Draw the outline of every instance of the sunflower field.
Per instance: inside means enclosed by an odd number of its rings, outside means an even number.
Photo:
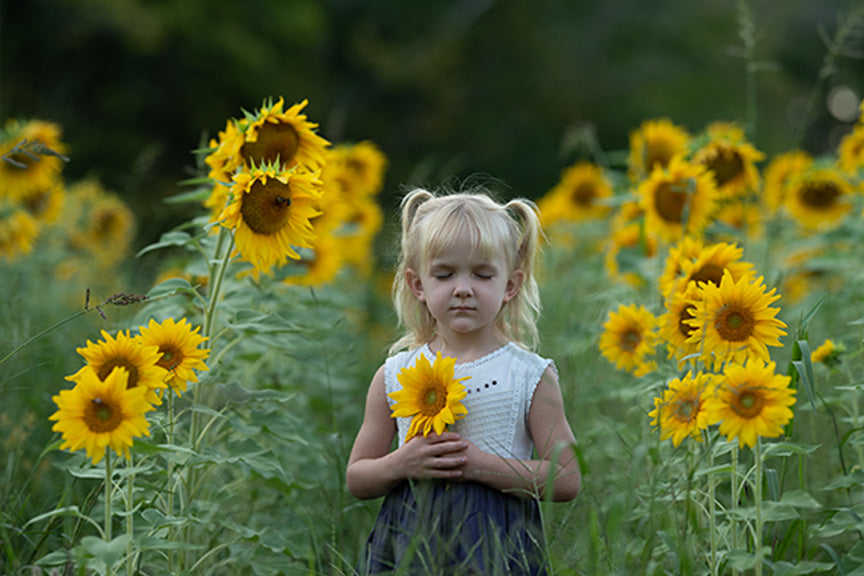
[[[60,124],[50,119],[4,119],[0,139],[0,420],[0,575],[353,574],[381,500],[358,501],[345,488],[345,464],[363,414],[367,385],[399,332],[390,301],[394,232],[389,171],[401,149],[385,150],[375,133],[346,141],[327,138],[326,119],[303,94],[243,102],[198,145],[190,141],[194,168],[165,203],[188,216],[141,247],[135,238],[145,221],[95,174],[73,179],[66,175],[75,155]],[[667,114],[648,117],[628,129],[626,150],[604,150],[591,130],[574,131],[570,148],[584,151],[533,197],[546,232],[539,275],[543,304],[540,354],[555,359],[583,477],[581,494],[571,503],[540,502],[552,575],[864,574],[864,102],[846,102],[848,127],[822,150],[802,145],[809,114],[800,115],[801,128],[781,151],[765,152],[752,97],[758,65],[751,59],[744,82],[748,105],[735,120],[720,117],[694,128]],[[842,58],[854,56],[864,27],[861,3],[825,41],[826,55],[804,110],[811,110]],[[480,184],[499,197],[517,195],[492,177],[443,180],[453,190]],[[129,290],[138,261],[155,270],[143,290]],[[739,34],[751,48],[754,33],[742,17]]]

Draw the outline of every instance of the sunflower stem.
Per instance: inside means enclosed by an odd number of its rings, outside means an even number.
[[[755,469],[754,490],[756,523],[754,536],[755,570],[755,576],[762,576],[763,557],[762,540],[763,527],[762,508],[762,476],[763,472],[761,444],[761,439],[757,435],[755,447]]]
[[[709,567],[712,576],[718,576],[716,556],[717,554],[716,529],[716,501],[715,497],[716,485],[716,479],[713,470],[714,461],[713,454],[713,444],[706,429],[704,432],[709,472],[708,476],[709,520],[709,540],[710,544]]]
[[[738,522],[736,516],[737,507],[740,497],[740,487],[738,479],[738,469],[739,449],[736,443],[732,448],[730,456],[731,478],[732,497],[730,504],[730,524],[731,548],[736,550],[738,543]],[[734,567],[732,571],[733,576],[737,576],[740,572]]]
[[[112,538],[112,501],[113,491],[112,478],[113,474],[112,465],[112,459],[109,446],[105,447],[105,483],[104,506],[104,535],[106,543],[111,542]],[[108,574],[114,574],[113,566],[107,566]]]
[[[175,489],[174,476],[174,466],[173,459],[169,458],[167,465],[166,479],[167,485],[167,515],[169,519],[173,518],[174,512],[174,493]],[[174,445],[175,412],[174,403],[174,395],[169,392],[167,402],[168,419],[167,436],[167,443],[170,447]],[[175,557],[173,548],[169,548],[168,553],[168,568],[170,574],[174,574],[174,563]],[[174,541],[176,535],[173,521],[169,526],[169,543]]]
[[[133,546],[134,531],[133,512],[134,484],[134,472],[130,472],[127,477],[126,482],[126,486],[127,490],[125,506],[126,518],[126,529],[129,539],[129,543],[127,547],[126,568],[127,576],[134,576]],[[133,454],[129,453],[128,467],[134,470]]]

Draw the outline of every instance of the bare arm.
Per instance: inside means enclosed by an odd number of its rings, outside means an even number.
[[[528,497],[544,497],[551,481],[551,498],[556,501],[568,501],[576,497],[581,485],[581,473],[573,449],[575,439],[564,412],[562,396],[555,371],[549,367],[542,377],[536,389],[529,414],[529,429],[536,446],[539,458],[535,460],[522,460],[505,458],[484,452],[471,443],[467,451],[468,461],[463,468],[463,479],[478,481],[496,489]]]
[[[442,435],[416,436],[394,451],[390,450],[396,433],[396,422],[391,416],[390,408],[387,404],[383,365],[374,376],[367,395],[364,420],[355,440],[349,459],[346,476],[348,490],[357,498],[366,499],[383,496],[405,478],[460,478],[463,472],[457,468],[467,461],[465,451],[468,445],[457,434],[446,432]]]

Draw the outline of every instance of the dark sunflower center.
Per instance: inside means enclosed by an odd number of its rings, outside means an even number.
[[[94,225],[94,231],[97,237],[102,237],[102,238],[110,236],[112,231],[118,227],[119,223],[117,214],[112,211],[102,211],[95,220]]]
[[[749,419],[756,417],[761,413],[764,403],[763,395],[757,390],[749,388],[737,394],[732,404],[732,409],[741,417]]]
[[[655,165],[659,165],[664,168],[668,165],[674,152],[672,146],[664,142],[656,142],[646,147],[645,154],[645,165],[648,172],[651,172]]]
[[[707,168],[714,173],[717,186],[720,187],[738,177],[744,171],[744,166],[742,158],[737,152],[731,151],[722,151],[706,163]]]
[[[269,178],[265,184],[260,180],[255,181],[243,198],[241,209],[242,218],[247,226],[255,233],[265,235],[272,235],[283,229],[290,217],[291,195],[290,184],[285,184],[274,178]]]
[[[630,352],[634,351],[638,346],[642,340],[641,334],[637,331],[631,330],[621,334],[619,344],[621,349]]]
[[[701,282],[710,282],[717,286],[720,284],[723,274],[725,268],[716,264],[707,264],[700,268],[690,275],[689,280],[697,282],[697,286]]]
[[[695,317],[691,313],[694,307],[692,306],[686,306],[681,309],[679,316],[679,331],[685,338],[690,336],[691,334],[696,328],[687,322]]]
[[[715,320],[715,326],[719,334],[724,341],[731,342],[741,342],[746,340],[753,334],[754,326],[754,320],[751,311],[732,305],[726,307],[720,312]]]
[[[698,398],[689,398],[680,400],[676,404],[674,417],[679,421],[684,422],[690,422],[697,416],[699,409],[699,402]]]
[[[667,222],[680,224],[683,220],[685,207],[687,202],[688,196],[679,184],[675,183],[664,183],[659,186],[655,195],[655,209],[662,219]]]
[[[92,399],[87,406],[84,415],[84,421],[90,431],[96,433],[110,432],[116,429],[122,421],[122,411],[120,407],[112,401],[107,401],[98,397]]]
[[[159,351],[162,355],[157,364],[169,371],[173,370],[182,362],[183,358],[182,352],[174,346],[161,346]]]
[[[433,382],[428,384],[426,389],[422,391],[421,400],[421,407],[420,412],[425,416],[429,417],[437,415],[445,406],[446,398],[446,389],[439,383]]]
[[[22,203],[29,212],[35,215],[40,215],[44,213],[48,206],[49,193],[45,191],[40,191],[40,192],[32,194],[24,200]]]
[[[265,162],[273,164],[278,160],[283,165],[290,168],[296,164],[296,155],[300,146],[299,134],[291,124],[283,123],[266,123],[258,129],[256,142],[246,142],[241,148],[240,152],[248,166],[253,161],[257,166]]]
[[[570,196],[573,203],[580,206],[586,207],[591,205],[596,195],[595,187],[589,183],[581,183],[572,189]]]
[[[841,194],[840,190],[832,183],[824,182],[816,182],[805,186],[801,193],[801,200],[808,206],[814,208],[826,208],[834,205],[837,199]]]
[[[104,381],[111,373],[115,367],[122,367],[126,369],[128,373],[127,390],[137,386],[139,381],[139,374],[136,366],[126,358],[121,357],[119,358],[113,358],[109,359],[97,370],[97,374],[100,380]]]

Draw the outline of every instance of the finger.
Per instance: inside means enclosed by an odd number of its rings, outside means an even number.
[[[454,432],[446,431],[439,435],[433,431],[427,436],[427,440],[431,443],[436,443],[452,441],[460,439],[460,435]]]
[[[468,446],[466,442],[462,441],[449,441],[436,444],[429,447],[429,454],[438,457],[458,452],[466,451]]]
[[[449,469],[460,468],[467,463],[467,458],[464,456],[447,456],[445,457],[440,457],[434,458],[428,466],[432,469],[444,470]]]

